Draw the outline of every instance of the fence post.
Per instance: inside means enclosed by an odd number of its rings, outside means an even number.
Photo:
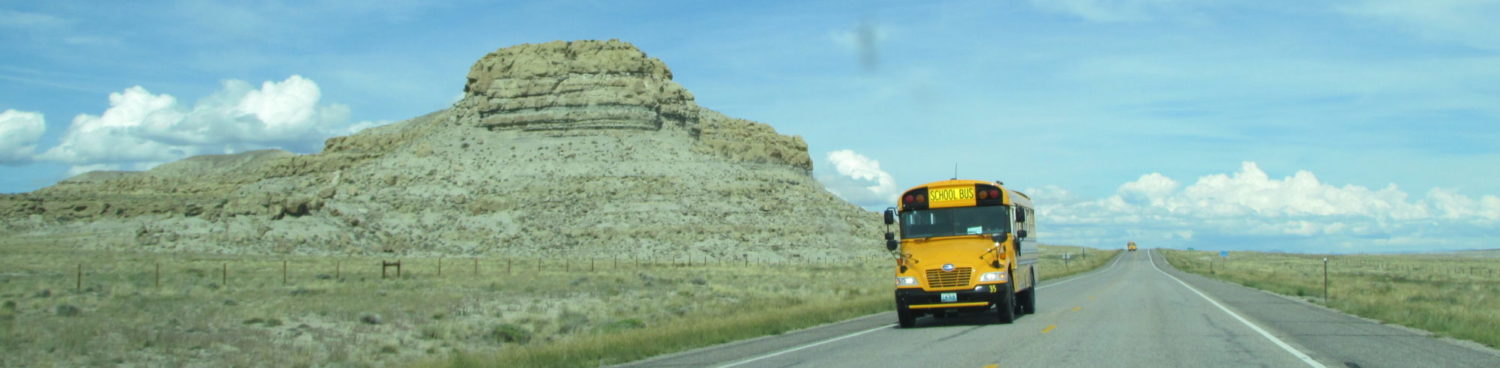
[[[155,282],[154,286],[159,289],[160,285],[160,264],[158,261],[155,265]]]
[[[1328,293],[1328,258],[1324,256],[1323,261],[1323,271],[1324,301],[1327,305],[1329,296]]]
[[[221,285],[227,288],[227,262],[222,264],[221,277]]]
[[[77,270],[76,279],[77,282],[76,291],[81,292],[82,269],[82,265],[80,262],[77,266]]]
[[[340,270],[340,261],[336,259],[335,264],[335,279],[341,279]]]
[[[479,273],[479,262],[478,258],[474,258],[476,259],[473,259],[474,265],[474,274],[477,276]]]
[[[283,260],[283,285],[285,285],[288,283],[287,272],[287,260]]]

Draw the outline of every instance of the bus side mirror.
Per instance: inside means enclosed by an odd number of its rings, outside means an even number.
[[[893,239],[887,239],[886,244],[888,250],[892,251],[896,250],[897,247],[899,243],[897,240]]]
[[[895,234],[891,232],[886,232],[885,234],[885,238],[887,241],[896,239],[895,238]]]
[[[1017,231],[1017,236],[1020,238],[1027,238],[1028,234],[1026,230],[1025,229],[1021,229]]]
[[[895,208],[887,208],[884,212],[884,223],[889,226],[895,222]]]

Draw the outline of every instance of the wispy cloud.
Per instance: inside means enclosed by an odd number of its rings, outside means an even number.
[[[1074,16],[1090,21],[1103,22],[1135,22],[1152,20],[1192,3],[1187,1],[1177,0],[1030,0],[1031,4],[1041,9]]]
[[[0,9],[0,27],[25,30],[47,30],[65,27],[73,23],[71,20],[48,14],[43,13],[19,11]]]
[[[1491,50],[1500,50],[1500,34],[1495,27],[1495,14],[1500,14],[1500,0],[1435,0],[1413,1],[1391,0],[1364,0],[1345,3],[1338,9],[1348,14],[1394,23],[1411,32],[1430,39],[1445,42],[1454,42],[1473,47]]]

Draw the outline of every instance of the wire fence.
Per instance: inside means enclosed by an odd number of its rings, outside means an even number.
[[[0,276],[7,281],[33,278],[61,289],[64,279],[69,288],[82,292],[87,287],[103,287],[112,284],[126,284],[139,288],[160,288],[183,284],[202,285],[217,288],[241,285],[268,286],[327,281],[352,282],[377,282],[385,280],[436,279],[468,280],[491,277],[556,277],[589,273],[655,270],[675,270],[704,271],[752,268],[808,267],[821,269],[874,268],[894,264],[889,257],[819,257],[760,259],[751,257],[727,258],[683,256],[679,257],[636,256],[622,255],[605,258],[596,257],[563,259],[539,257],[484,258],[480,257],[394,258],[344,258],[340,257],[281,259],[219,257],[212,259],[161,259],[99,260],[67,264],[65,268],[17,267]]]

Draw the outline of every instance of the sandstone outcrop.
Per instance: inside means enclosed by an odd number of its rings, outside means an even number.
[[[728,117],[697,105],[692,94],[675,82],[665,64],[622,41],[545,42],[500,49],[475,62],[464,85],[465,97],[450,108],[405,121],[327,140],[322,153],[301,155],[275,150],[192,157],[142,172],[98,172],[81,175],[31,193],[0,196],[0,215],[6,231],[52,233],[87,232],[103,239],[92,246],[223,252],[346,254],[353,253],[563,256],[617,252],[738,258],[839,257],[879,254],[878,216],[834,197],[812,178],[806,143],[800,137],[780,135],[769,125]]]

